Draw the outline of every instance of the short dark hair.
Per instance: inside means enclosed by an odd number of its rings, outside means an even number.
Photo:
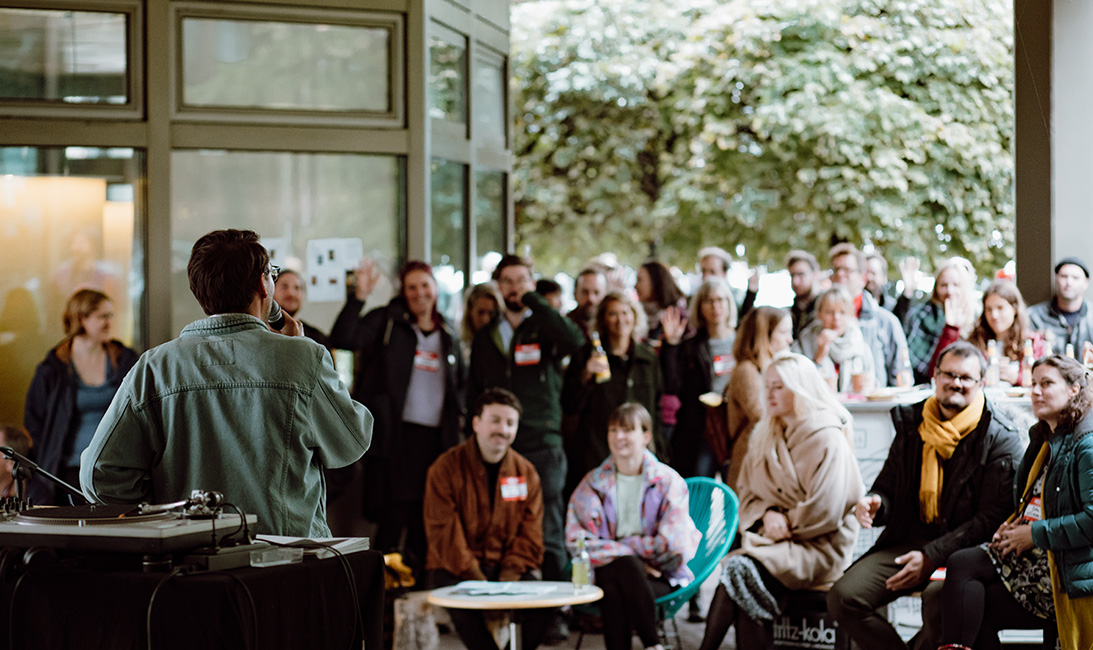
[[[528,270],[529,274],[532,274],[534,269],[533,262],[528,258],[513,254],[506,254],[501,259],[495,268],[491,277],[495,282],[499,282],[501,273],[504,269],[513,266],[525,266]]]
[[[269,271],[269,253],[259,242],[260,236],[252,230],[225,229],[213,231],[201,237],[193,246],[187,268],[190,290],[207,315],[245,312],[257,291],[257,281]]]
[[[485,407],[494,404],[498,404],[514,408],[520,417],[522,414],[522,407],[518,398],[511,392],[505,389],[497,387],[486,388],[476,399],[473,408],[473,416],[478,417],[482,415]]]
[[[0,434],[3,438],[4,446],[10,447],[14,451],[24,456],[28,455],[32,446],[32,441],[26,429],[21,426],[14,425],[2,424],[0,427]]]
[[[556,281],[546,278],[541,278],[536,283],[535,292],[544,296],[556,293],[560,293],[562,289],[561,285]]]
[[[1072,397],[1059,413],[1056,424],[1056,430],[1067,430],[1078,425],[1083,419],[1093,405],[1093,390],[1091,390],[1088,378],[1088,372],[1082,363],[1062,355],[1055,354],[1041,358],[1034,362],[1032,368],[1034,372],[1036,368],[1044,365],[1056,368],[1066,383],[1071,386],[1078,385],[1079,389],[1078,393]]]
[[[950,354],[963,359],[970,358],[974,358],[979,362],[980,372],[980,381],[986,373],[988,363],[982,352],[975,345],[963,340],[959,340],[943,348],[938,356],[934,371],[938,372],[943,359]]]
[[[655,260],[649,260],[640,266],[649,274],[652,287],[653,300],[659,308],[664,309],[668,307],[676,306],[686,296],[677,285],[668,267],[664,264]]]

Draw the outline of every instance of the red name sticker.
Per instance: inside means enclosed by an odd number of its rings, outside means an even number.
[[[541,359],[541,349],[539,344],[524,344],[515,346],[515,353],[514,357],[516,365],[521,366],[526,366],[535,365],[539,363]]]
[[[500,487],[502,500],[507,501],[522,501],[526,500],[528,493],[526,479],[523,477],[504,477],[500,479]]]
[[[715,355],[713,362],[713,368],[716,375],[720,376],[730,372],[735,365],[734,358],[732,355]]]
[[[440,363],[439,354],[432,352],[419,350],[415,352],[414,365],[416,369],[428,372],[437,372],[440,368]]]

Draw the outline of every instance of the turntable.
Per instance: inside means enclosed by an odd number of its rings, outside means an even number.
[[[227,535],[234,535],[244,528],[240,514],[194,514],[190,512],[177,512],[169,509],[179,504],[168,504],[164,506],[101,505],[31,508],[9,516],[0,521],[0,546],[23,548],[46,547],[84,551],[104,551],[128,553],[163,554],[190,550],[203,546],[219,546],[218,542]],[[257,523],[257,516],[246,514],[246,527],[253,528]]]

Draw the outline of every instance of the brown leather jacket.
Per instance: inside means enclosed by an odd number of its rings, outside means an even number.
[[[492,510],[488,493],[487,472],[476,439],[472,438],[445,453],[428,470],[424,506],[424,522],[428,543],[427,570],[442,569],[462,578],[484,580],[483,566],[501,566],[499,580],[517,580],[525,573],[540,566],[543,559],[542,517],[543,511],[540,479],[533,465],[518,453],[510,449],[502,460]],[[502,493],[506,478],[512,479],[513,487]],[[521,478],[526,487],[526,496],[520,485]]]

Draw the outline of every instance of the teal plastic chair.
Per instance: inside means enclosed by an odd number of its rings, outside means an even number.
[[[737,532],[739,500],[735,493],[724,484],[707,477],[694,477],[686,479],[689,495],[689,510],[691,518],[702,535],[696,555],[688,564],[695,578],[691,583],[656,599],[655,604],[662,642],[681,649],[680,636],[674,618],[678,612],[699,590],[702,584],[719,566],[720,562],[728,552]],[[594,606],[580,606],[579,611],[598,615],[599,609]],[[583,629],[575,646],[579,650],[583,637]],[[675,639],[675,643],[669,642],[669,636]],[[669,623],[673,634],[668,634]]]

